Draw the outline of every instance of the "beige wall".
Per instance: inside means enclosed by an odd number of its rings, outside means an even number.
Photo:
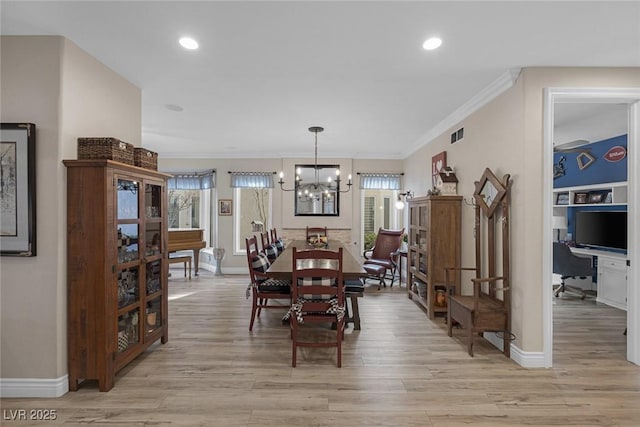
[[[547,87],[640,87],[640,72],[639,68],[603,69],[583,68],[525,68],[514,86],[416,152],[405,161],[407,187],[415,191],[416,196],[425,195],[430,178],[428,166],[432,156],[442,151],[447,151],[447,163],[455,168],[459,181],[459,193],[470,201],[474,188],[473,182],[479,179],[485,167],[489,167],[499,176],[510,174],[513,182],[511,212],[511,227],[512,310],[513,314],[512,329],[517,338],[514,343],[523,351],[543,352],[542,313],[542,286],[546,285],[542,275],[542,237],[546,231],[542,229],[543,202],[542,197],[543,127],[543,90]],[[463,264],[473,266],[474,249],[473,230],[473,209],[463,203],[462,252]],[[464,139],[450,145],[450,133],[464,126]]]
[[[353,185],[350,192],[341,194],[339,217],[319,217],[303,218],[293,216],[293,199],[292,192],[281,192],[277,183],[272,195],[273,216],[271,225],[278,230],[279,236],[289,239],[295,239],[302,235],[300,231],[308,225],[325,224],[331,229],[339,229],[341,241],[352,242],[349,246],[354,254],[360,254],[361,236],[360,230],[361,218],[361,194],[357,172],[402,172],[402,160],[364,160],[333,158],[320,158],[318,163],[339,164],[344,180],[350,172],[353,176]],[[230,185],[229,171],[285,172],[285,188],[291,188],[294,168],[296,163],[308,163],[314,160],[306,159],[175,159],[163,158],[160,152],[158,163],[159,170],[167,172],[192,172],[216,169],[216,193],[218,199],[233,199],[234,192]],[[216,216],[218,223],[218,246],[225,248],[224,270],[228,272],[237,272],[247,270],[246,254],[242,253],[232,254],[230,250],[234,237],[234,229],[233,216]],[[277,174],[274,179],[278,179]]]
[[[58,379],[67,373],[66,335],[66,172],[61,160],[76,157],[76,138],[82,136],[114,136],[139,145],[141,125],[141,95],[138,89],[67,40],[61,37],[3,36],[1,40],[2,85],[1,122],[32,122],[36,124],[36,150],[37,256],[32,258],[2,257],[0,273],[2,284],[0,288],[1,311],[1,378],[31,378]]]

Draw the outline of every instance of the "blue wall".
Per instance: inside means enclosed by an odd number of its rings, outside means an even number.
[[[565,171],[565,175],[554,179],[554,188],[558,188],[588,185],[611,182],[627,181],[627,158],[617,162],[611,162],[604,159],[603,156],[610,148],[618,145],[627,148],[627,134],[615,137],[577,148],[576,151],[554,153],[554,165],[557,165],[563,155],[566,159],[564,163]],[[580,154],[580,150],[586,151],[596,159],[592,164],[581,171],[578,166],[577,158]]]

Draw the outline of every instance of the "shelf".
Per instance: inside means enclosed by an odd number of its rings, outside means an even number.
[[[627,191],[628,186],[626,181],[622,182],[605,183],[589,185],[557,188],[553,188],[553,207],[556,208],[596,206],[622,206],[626,205],[628,200]],[[600,201],[588,200],[592,197],[599,199]],[[558,203],[560,198],[564,198],[564,203]],[[575,203],[582,198],[585,203]]]

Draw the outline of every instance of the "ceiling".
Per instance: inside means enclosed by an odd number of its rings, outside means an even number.
[[[640,66],[640,2],[556,1],[552,2],[420,1],[348,1],[223,2],[215,1],[70,1],[1,1],[1,28],[2,35],[62,35],[142,89],[142,145],[167,157],[313,157],[313,137],[306,129],[314,125],[326,127],[318,139],[319,157],[404,158],[427,141],[429,136],[448,116],[509,70],[539,66]],[[201,44],[197,51],[187,51],[178,45],[179,36],[192,35]],[[443,45],[436,51],[424,51],[422,41],[435,34],[443,39]],[[180,106],[183,111],[174,111],[166,106]]]

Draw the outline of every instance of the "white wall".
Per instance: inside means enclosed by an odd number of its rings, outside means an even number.
[[[53,384],[56,393],[66,390],[67,357],[66,340],[66,172],[61,160],[76,158],[76,139],[83,136],[114,136],[139,146],[141,137],[141,95],[138,89],[64,38],[55,36],[1,36],[2,85],[1,122],[32,122],[36,124],[36,150],[37,256],[32,258],[2,258],[0,298],[2,311],[0,315],[2,343],[0,351],[3,395],[9,396],[20,387],[20,379],[43,379],[42,393],[49,393],[48,384]],[[16,379],[8,389],[6,379]]]

